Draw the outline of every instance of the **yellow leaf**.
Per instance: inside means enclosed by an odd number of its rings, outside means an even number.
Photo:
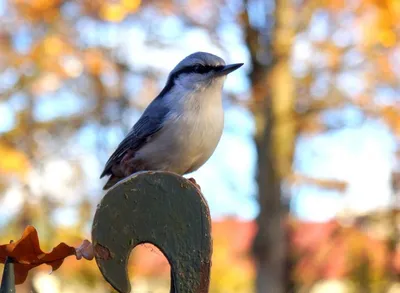
[[[25,176],[30,167],[30,163],[28,157],[23,153],[17,150],[5,145],[0,145],[0,156],[3,160],[0,160],[0,174],[15,174],[22,177]]]
[[[86,70],[92,74],[97,75],[101,74],[104,70],[106,65],[106,62],[101,52],[96,50],[87,50],[89,51],[85,52],[84,58],[84,62]]]
[[[141,0],[121,0],[122,5],[128,10],[131,12],[132,12],[136,11],[139,7],[141,3]]]
[[[44,49],[47,54],[52,55],[58,55],[63,51],[64,43],[59,37],[55,36],[49,36],[51,37],[47,37],[43,42]]]
[[[389,11],[391,12],[393,18],[395,19],[399,17],[400,15],[400,1],[396,0],[392,0],[394,1],[389,1],[388,6]]]
[[[35,9],[39,10],[43,10],[47,9],[56,5],[58,1],[50,0],[30,0],[32,1],[28,1],[29,5]]]
[[[346,4],[344,0],[332,0],[328,1],[328,8],[334,12],[338,12],[344,8]]]
[[[118,22],[122,21],[125,17],[127,13],[127,10],[125,6],[121,5],[121,3],[107,3],[107,2],[103,4],[101,8],[100,15],[104,20],[114,22]]]
[[[395,45],[396,43],[396,36],[394,32],[390,30],[384,30],[379,33],[379,40],[381,44],[385,47],[391,47]]]

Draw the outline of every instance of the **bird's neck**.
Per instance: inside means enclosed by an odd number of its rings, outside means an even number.
[[[178,84],[173,88],[170,95],[168,95],[168,102],[171,106],[188,109],[205,109],[209,107],[218,107],[220,104],[222,108],[222,94],[223,80],[219,81],[216,81],[211,84],[188,89]]]

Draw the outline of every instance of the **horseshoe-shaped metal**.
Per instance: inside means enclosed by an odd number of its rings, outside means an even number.
[[[131,291],[131,286],[128,278],[127,269],[128,259],[133,248],[142,243],[150,243],[158,247],[166,257],[171,267],[171,293],[207,293],[209,288],[209,276],[210,272],[212,248],[210,215],[207,203],[201,193],[189,180],[170,172],[141,172],[133,175],[117,185],[106,194],[97,208],[92,227],[92,240],[97,264],[104,277],[118,292],[127,293]]]

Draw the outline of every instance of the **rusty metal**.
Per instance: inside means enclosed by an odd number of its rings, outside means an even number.
[[[14,264],[12,258],[8,257],[7,257],[5,262],[4,267],[1,285],[0,289],[0,293],[15,293],[16,291],[15,283]]]
[[[151,243],[160,249],[169,261],[171,268],[171,293],[208,293],[211,261],[212,247],[210,215],[207,203],[198,189],[188,180],[175,174],[167,172],[142,172],[134,175],[120,183],[108,191],[97,208],[92,227],[92,240],[94,248],[96,261],[104,277],[118,292],[127,293],[131,291],[131,287],[127,272],[128,259],[133,248],[141,243]]]
[[[11,257],[6,257],[5,263],[4,264],[4,268],[3,272],[1,285],[0,289],[0,293],[15,293],[16,291],[15,282],[14,261]],[[11,240],[10,243],[13,243],[13,240]]]

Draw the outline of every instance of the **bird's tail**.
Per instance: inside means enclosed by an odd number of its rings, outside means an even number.
[[[110,188],[120,181],[120,180],[124,179],[123,178],[112,175],[111,175],[108,180],[106,184],[104,185],[103,190],[106,190]]]

